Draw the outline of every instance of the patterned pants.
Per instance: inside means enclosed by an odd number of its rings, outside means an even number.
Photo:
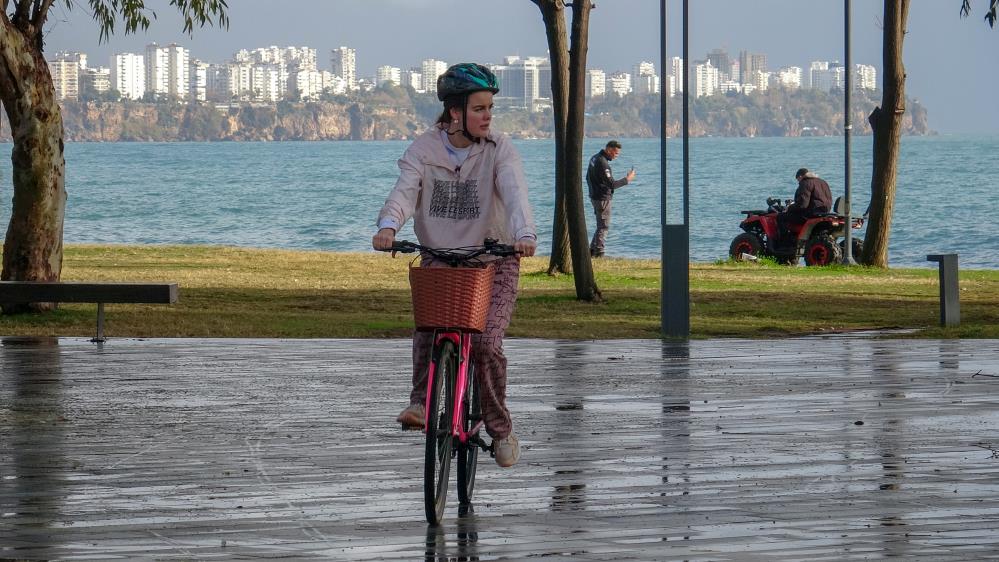
[[[494,439],[503,439],[512,432],[512,420],[505,403],[507,376],[506,372],[507,360],[503,352],[503,337],[512,317],[517,295],[519,275],[519,260],[515,257],[505,257],[493,262],[496,268],[489,311],[485,331],[481,334],[474,334],[472,340],[473,346],[472,359],[479,386],[481,409],[487,433]],[[433,332],[415,332],[413,340],[413,388],[410,395],[410,404],[426,404],[427,373],[433,341]],[[425,259],[422,265],[431,265]]]
[[[596,229],[592,238],[590,246],[591,255],[602,255],[605,250],[605,241],[610,224],[612,201],[611,199],[603,200],[591,199],[595,214],[596,220]]]

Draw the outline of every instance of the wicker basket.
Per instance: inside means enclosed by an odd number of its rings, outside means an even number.
[[[480,333],[484,331],[490,303],[495,268],[491,265],[484,268],[422,267],[410,267],[409,274],[412,293],[414,317],[415,324],[418,330],[427,331],[437,328],[459,328],[466,331]]]

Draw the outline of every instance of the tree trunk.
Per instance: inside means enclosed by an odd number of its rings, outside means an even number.
[[[535,0],[541,11],[545,26],[548,43],[552,73],[551,82],[555,135],[555,205],[553,221],[552,249],[548,270],[549,275],[571,272],[569,237],[567,228],[565,199],[567,162],[565,147],[567,117],[567,95],[569,86],[568,71],[569,58],[565,17],[565,4],[563,0]]]
[[[5,20],[0,26],[0,99],[7,114],[13,138],[12,162],[13,196],[12,212],[3,247],[3,265],[0,279],[28,281],[59,281],[61,273],[63,250],[63,226],[66,198],[62,117],[49,70],[41,52],[40,42],[32,40]],[[52,303],[36,303],[31,305],[3,305],[3,313],[52,309]]]
[[[598,302],[603,299],[595,281],[587,236],[581,173],[584,126],[585,83],[589,14],[592,7],[590,0],[575,0],[573,4],[573,14],[571,30],[571,45],[569,67],[569,85],[566,141],[566,170],[570,171],[566,180],[566,209],[575,285],[578,300]]]
[[[906,29],[910,0],[884,0],[883,65],[884,71],[882,105],[874,110],[869,118],[873,133],[873,165],[869,222],[861,260],[863,264],[885,268],[888,264],[887,256],[896,190],[897,173],[901,136],[902,119],[905,109],[905,71],[903,61],[903,45]]]

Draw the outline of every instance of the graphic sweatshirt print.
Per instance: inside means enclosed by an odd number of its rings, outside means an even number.
[[[453,165],[436,125],[420,136],[412,143],[398,162],[400,175],[379,214],[378,227],[399,230],[411,216],[414,221],[414,230],[422,245],[445,248],[480,245],[485,238],[493,238],[505,244],[512,244],[523,238],[536,239],[536,228],[528,201],[528,190],[519,154],[505,135],[490,133],[488,138],[473,144],[461,167]]]

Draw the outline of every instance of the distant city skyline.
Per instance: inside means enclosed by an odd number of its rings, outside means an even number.
[[[107,65],[112,53],[123,52],[141,53],[149,42],[178,43],[190,49],[193,55],[213,62],[228,60],[237,50],[271,46],[308,46],[319,50],[319,60],[328,64],[330,50],[344,44],[356,49],[358,76],[374,76],[377,66],[390,65],[405,69],[431,57],[450,62],[469,60],[498,62],[506,55],[546,55],[548,50],[539,10],[530,0],[506,0],[501,11],[489,0],[297,0],[283,5],[263,0],[231,1],[229,31],[210,28],[196,30],[192,39],[181,33],[182,22],[165,0],[146,0],[158,15],[148,32],[125,37],[120,31],[107,44],[99,45],[97,28],[85,7],[54,9],[46,32],[46,53],[74,49],[88,53],[94,64]],[[981,20],[988,2],[972,0],[973,14],[967,21],[959,17],[960,0],[917,3],[911,9],[905,49],[908,94],[929,108],[931,127],[942,132],[999,132],[999,108],[992,98],[999,89],[999,33]],[[701,60],[714,48],[724,48],[734,55],[743,50],[768,54],[769,71],[788,65],[806,67],[811,60],[843,60],[843,10],[842,3],[794,0],[699,0],[691,3],[691,59]],[[591,15],[588,67],[627,72],[640,61],[654,62],[659,72],[659,3],[648,0],[609,0],[599,3]],[[853,62],[874,65],[881,77],[881,2],[854,2],[853,7]],[[680,56],[679,1],[669,0],[669,56]]]

